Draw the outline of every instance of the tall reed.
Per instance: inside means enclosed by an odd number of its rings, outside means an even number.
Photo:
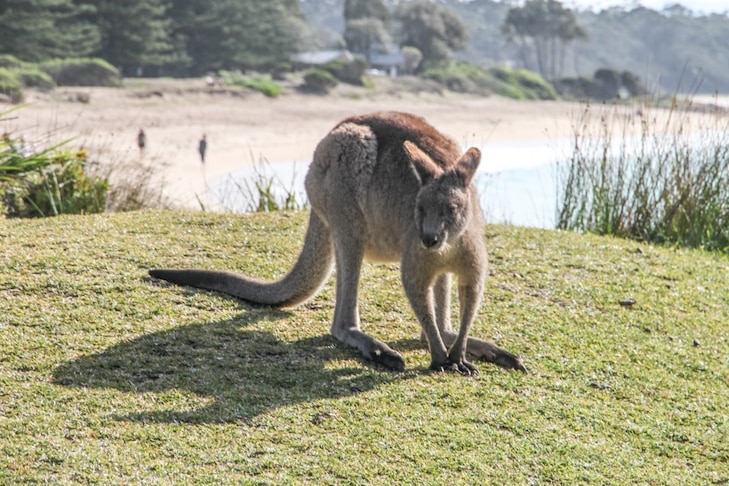
[[[574,142],[569,160],[558,164],[557,175],[558,191],[557,228],[612,235],[644,241],[729,252],[729,117],[725,111],[715,108],[708,113],[700,110],[690,99],[681,104],[675,95],[669,108],[631,107],[616,105],[585,105],[573,124]]]
[[[304,210],[309,206],[305,195],[296,190],[297,173],[295,166],[291,173],[291,180],[287,185],[274,170],[271,164],[265,157],[261,157],[256,162],[253,154],[250,155],[253,161],[251,174],[241,179],[237,179],[231,175],[221,186],[210,192],[216,198],[219,205],[227,211],[236,212],[254,212],[295,211]]]

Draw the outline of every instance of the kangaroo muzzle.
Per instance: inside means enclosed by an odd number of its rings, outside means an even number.
[[[421,237],[421,245],[426,249],[432,249],[438,247],[441,241],[441,240],[437,234],[422,234]]]

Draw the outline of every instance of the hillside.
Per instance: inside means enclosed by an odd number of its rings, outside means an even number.
[[[591,75],[599,68],[634,71],[650,88],[671,92],[729,93],[729,38],[726,34],[729,30],[729,15],[694,15],[686,8],[675,6],[661,12],[645,8],[614,8],[598,12],[576,11],[578,23],[584,27],[589,37],[588,41],[576,43],[566,57],[564,76]],[[500,64],[518,63],[519,56],[514,46],[506,42],[500,29],[509,9],[508,3],[489,0],[443,0],[443,4],[458,14],[467,26],[470,34],[467,49],[459,55],[476,64],[488,67]],[[301,7],[310,26],[333,33],[343,33],[343,0],[323,0],[319,2],[302,2]],[[391,6],[398,2],[390,1]]]
[[[490,225],[484,231],[493,264],[484,302],[473,332],[522,355],[530,374],[511,373],[483,363],[478,378],[428,373],[429,357],[418,339],[418,328],[402,293],[396,265],[364,267],[361,312],[365,328],[403,353],[408,370],[392,374],[363,361],[328,335],[334,297],[332,280],[312,302],[290,311],[259,308],[216,294],[172,286],[148,279],[146,269],[157,266],[236,269],[269,278],[286,270],[296,256],[304,230],[305,213],[229,215],[156,211],[109,215],[0,221],[0,437],[0,483],[212,483],[523,484],[722,484],[729,481],[729,345],[726,328],[729,261],[715,255],[658,248],[609,238]],[[635,298],[630,308],[618,303]]]

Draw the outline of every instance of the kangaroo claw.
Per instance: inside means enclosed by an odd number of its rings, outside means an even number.
[[[478,369],[466,360],[460,360],[456,361],[449,358],[443,363],[431,363],[429,369],[438,372],[456,372],[468,376],[475,376],[479,374]]]

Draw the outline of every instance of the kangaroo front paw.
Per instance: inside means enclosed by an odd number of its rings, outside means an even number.
[[[377,349],[372,353],[371,360],[374,362],[390,369],[397,371],[404,371],[405,367],[404,361],[401,355],[398,353],[388,349]]]
[[[449,358],[444,362],[440,363],[431,362],[430,370],[440,372],[456,372],[468,376],[475,376],[479,374],[478,369],[470,363],[464,359],[456,360]]]

